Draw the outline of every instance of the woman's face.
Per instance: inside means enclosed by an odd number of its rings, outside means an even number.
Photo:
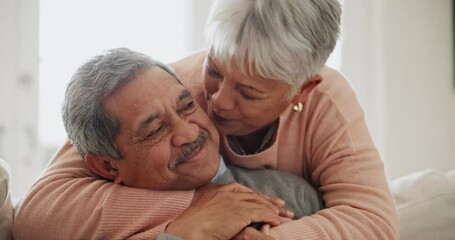
[[[273,122],[285,108],[290,107],[291,99],[287,96],[290,90],[290,86],[284,82],[265,79],[243,75],[232,63],[229,73],[228,67],[220,64],[215,58],[208,54],[205,59],[203,69],[203,79],[207,97],[208,115],[215,124],[220,132],[227,135],[238,136],[246,135],[256,131]]]

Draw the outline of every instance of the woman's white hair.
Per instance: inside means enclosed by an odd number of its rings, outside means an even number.
[[[290,96],[293,96],[304,82],[317,74],[324,65],[336,44],[340,29],[341,6],[337,0],[218,0],[214,5],[210,13],[206,28],[206,40],[213,54],[222,65],[229,66],[233,59],[242,73],[268,79],[284,81],[291,86]]]

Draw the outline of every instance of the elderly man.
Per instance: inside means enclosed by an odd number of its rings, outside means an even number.
[[[287,221],[293,214],[285,209],[282,200],[259,193],[236,183],[222,185],[208,184],[212,182],[227,183],[233,181],[233,177],[258,191],[276,194],[291,204],[286,206],[296,213],[296,217],[313,213],[323,206],[317,193],[298,177],[270,170],[247,170],[239,168],[226,169],[218,154],[219,136],[214,126],[183,85],[169,68],[145,55],[126,49],[115,49],[91,59],[77,70],[68,86],[63,107],[63,119],[68,136],[72,143],[65,144],[50,163],[43,175],[32,187],[19,208],[15,219],[14,234],[15,239],[146,239],[154,238],[171,239],[228,239],[236,237],[268,238],[260,232],[248,226],[252,223],[264,223],[275,226]]]

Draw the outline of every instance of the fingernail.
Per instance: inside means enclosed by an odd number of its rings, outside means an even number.
[[[282,199],[278,198],[277,201],[277,203],[281,205],[282,206],[286,205],[285,204],[285,201]]]
[[[294,213],[288,210],[287,209],[286,214],[287,216],[291,218],[295,217],[294,216]]]

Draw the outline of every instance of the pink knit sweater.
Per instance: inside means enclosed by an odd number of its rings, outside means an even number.
[[[254,168],[267,166],[293,173],[306,179],[322,192],[327,208],[313,215],[281,225],[271,229],[271,235],[277,239],[397,239],[396,213],[384,174],[383,164],[373,144],[364,121],[363,113],[353,92],[344,78],[333,70],[327,68],[322,71],[323,81],[313,92],[305,104],[304,111],[298,114],[286,109],[280,118],[277,140],[269,149],[256,155],[238,156],[226,146],[226,141],[222,142],[223,154],[233,164]],[[71,145],[65,144],[50,163],[43,175],[31,188],[17,212],[14,225],[14,239],[154,239],[164,230],[165,226],[189,205],[193,196],[194,191],[153,191],[122,186],[100,179],[89,171],[82,159]],[[179,75],[186,83],[204,108],[201,80],[201,68],[203,52],[173,64]]]
[[[49,164],[43,175],[31,188],[21,203],[14,220],[13,233],[15,239],[155,239],[173,219],[189,206],[195,191],[156,191],[127,187],[101,179],[88,169],[84,161],[72,145],[66,143]]]

